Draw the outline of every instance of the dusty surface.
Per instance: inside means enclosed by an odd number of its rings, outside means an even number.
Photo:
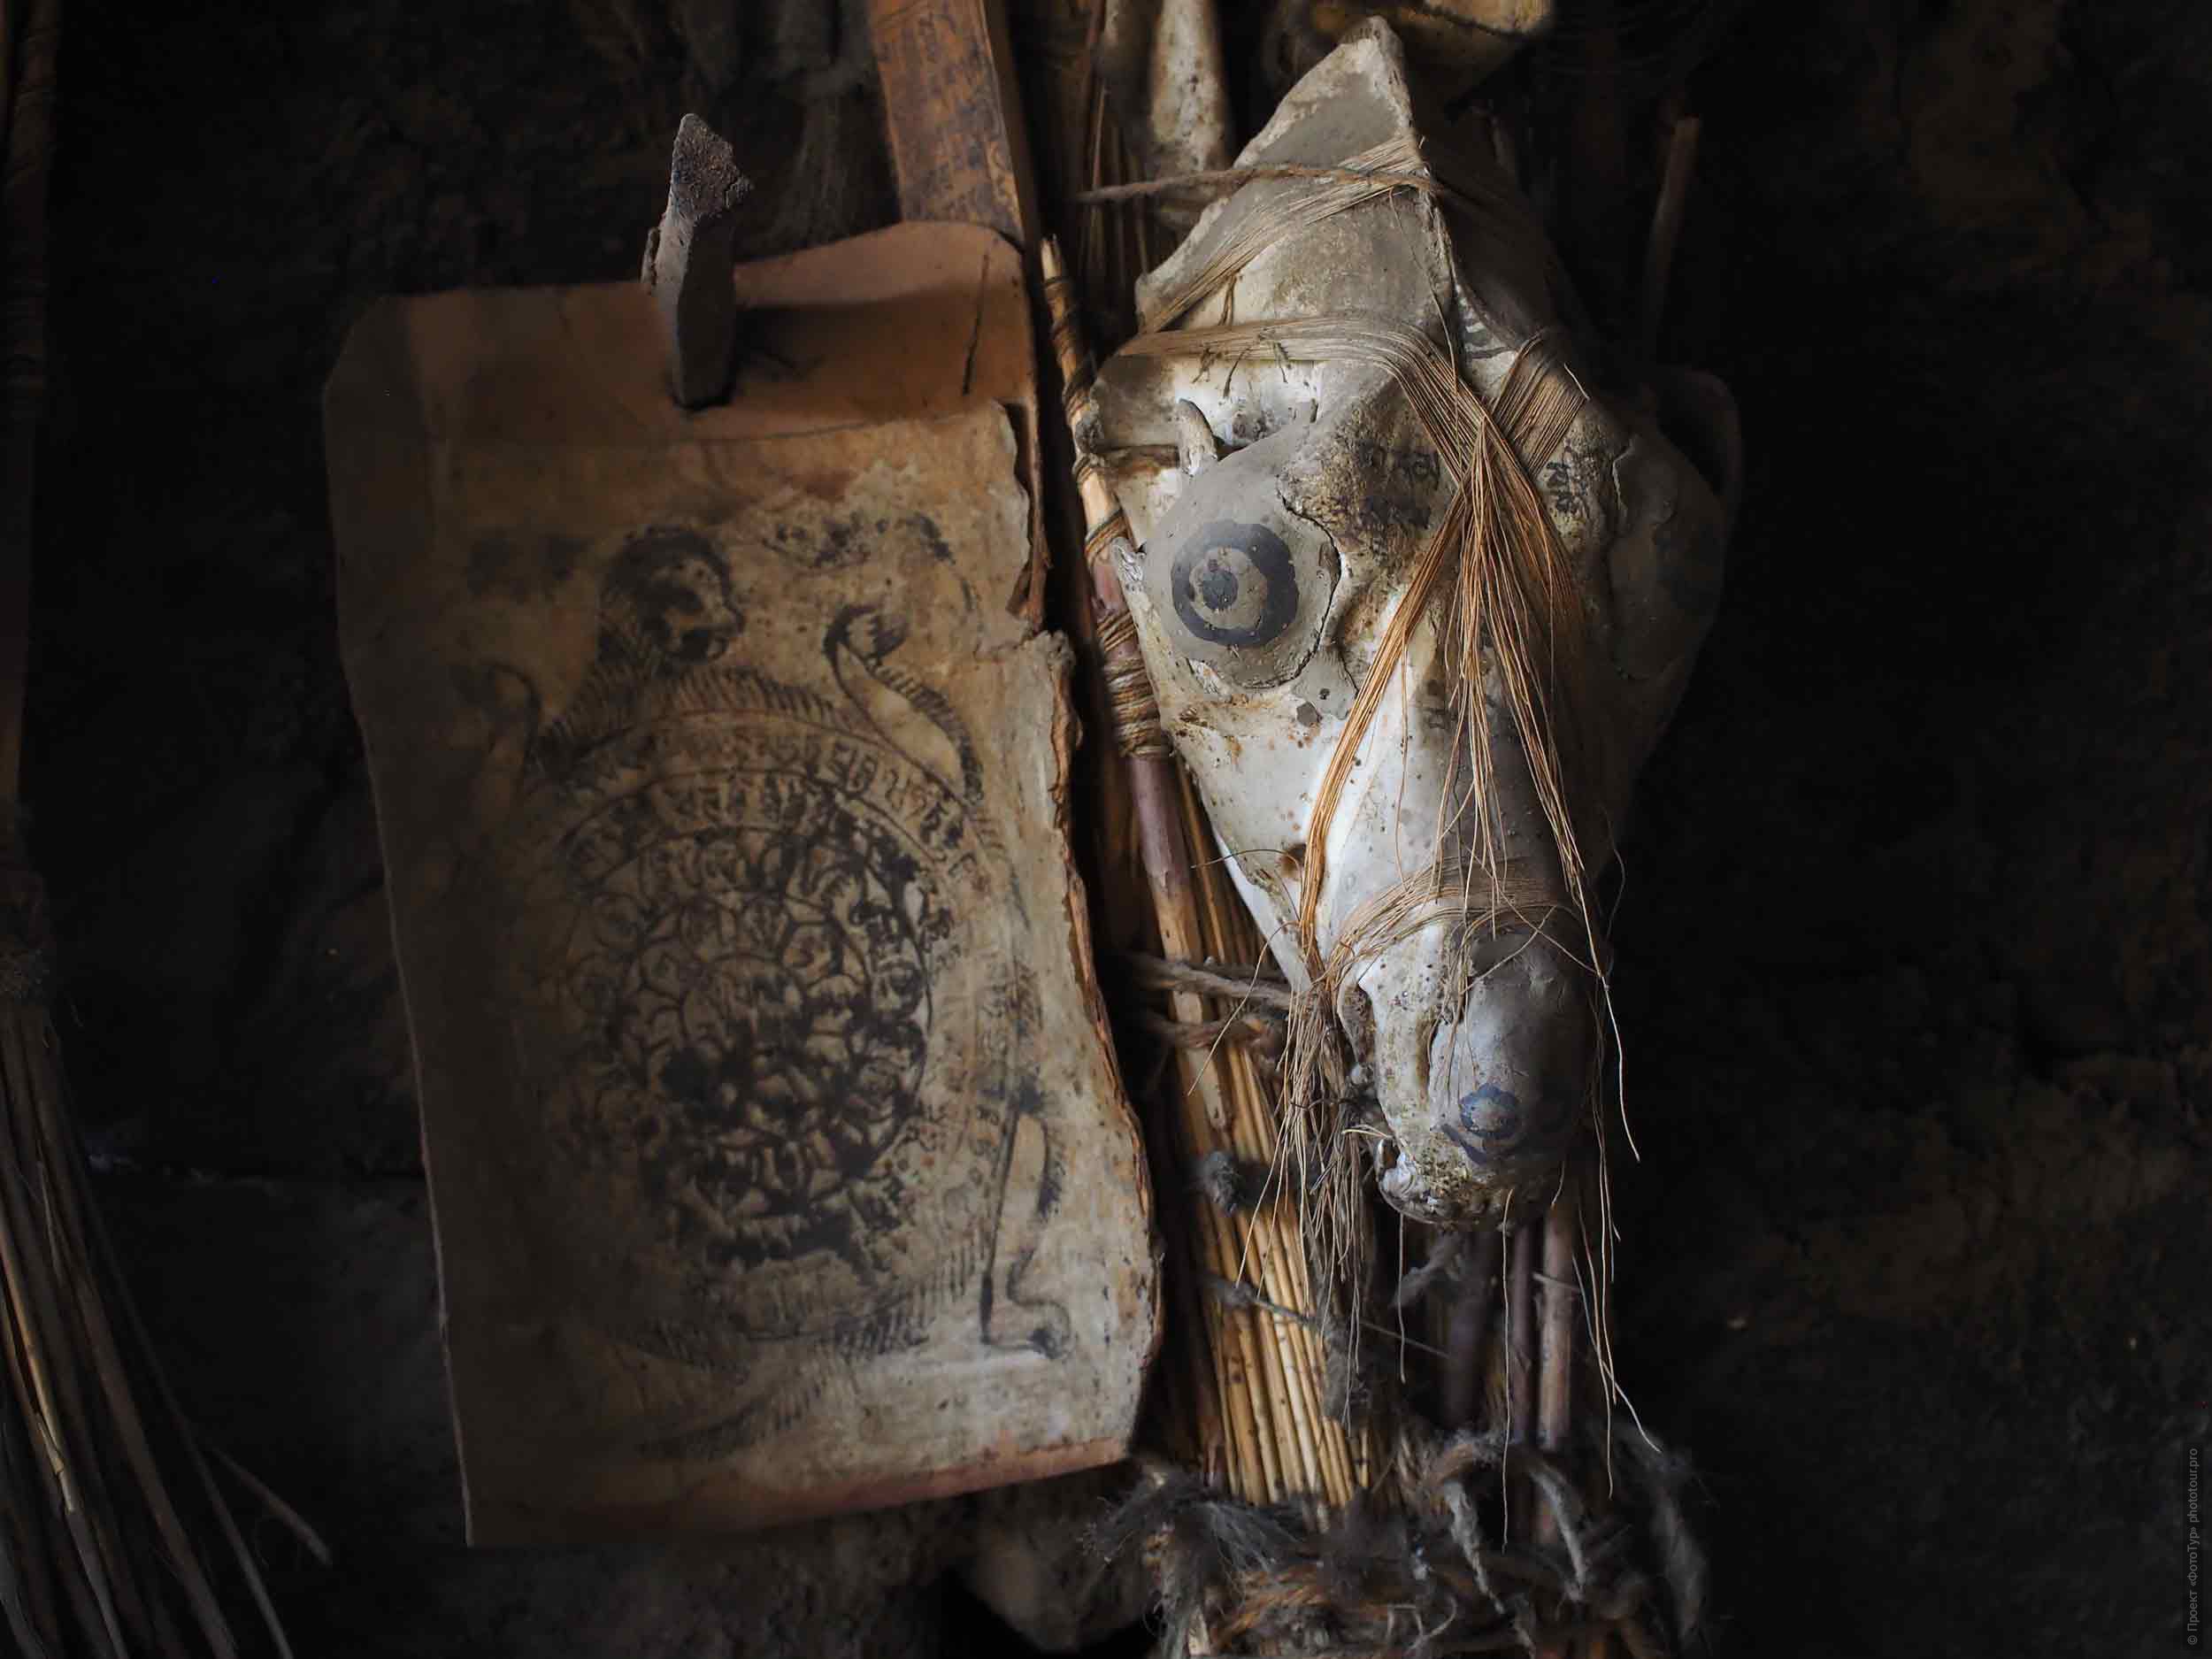
[[[2207,745],[2212,249],[2200,168],[2212,146],[2212,21],[2183,0],[1777,4],[1753,9],[1698,82],[1706,162],[1678,284],[1680,341],[1735,382],[1753,436],[1753,494],[1729,596],[1628,842],[1618,981],[1643,1164],[1624,1169],[1624,1356],[1640,1407],[1705,1466],[1728,1654],[2141,1653],[2173,1646],[2182,1612],[2182,1448],[2212,1437],[2204,1110],[2212,1088]],[[112,1189],[182,1388],[220,1440],[326,1526],[342,1565],[324,1574],[264,1531],[306,1650],[342,1654],[720,1654],[828,1629],[863,1650],[903,1650],[928,1604],[826,1588],[849,1564],[879,1584],[920,1566],[903,1521],[693,1560],[464,1555],[437,1358],[427,1228],[366,792],[336,664],[315,396],[345,327],[373,293],[633,272],[690,61],[672,28],[615,9],[483,4],[448,12],[329,0],[248,27],[227,11],[76,7],[65,64],[57,307],[63,380],[48,490],[31,783],[66,950],[68,1060],[103,1147],[139,1164]],[[756,248],[871,223],[882,188],[864,165],[808,192],[765,190]],[[795,104],[741,75],[720,101],[749,165],[793,168]]]

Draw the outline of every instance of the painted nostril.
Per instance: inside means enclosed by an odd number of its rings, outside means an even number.
[[[1444,1124],[1445,1133],[1478,1171],[1561,1156],[1573,1132],[1576,1115],[1555,1096],[1543,1094],[1525,1102],[1515,1092],[1494,1083],[1486,1083],[1458,1098],[1454,1121]]]
[[[1486,1083],[1461,1097],[1458,1105],[1459,1125],[1473,1149],[1479,1148],[1480,1161],[1498,1161],[1509,1156],[1519,1148],[1526,1125],[1527,1115],[1516,1094],[1493,1083]]]

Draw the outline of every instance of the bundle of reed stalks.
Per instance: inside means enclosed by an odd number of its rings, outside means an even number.
[[[19,793],[34,520],[33,482],[45,380],[46,206],[54,137],[58,0],[0,4],[0,134],[4,134],[4,449],[0,465],[0,1609],[14,1651],[33,1659],[238,1654],[242,1650],[200,1539],[218,1529],[278,1654],[291,1652],[250,1549],[157,1362],[99,1213],[69,1103],[48,995],[52,975],[43,887],[27,864]]]

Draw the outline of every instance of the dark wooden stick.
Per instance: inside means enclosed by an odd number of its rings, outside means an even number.
[[[1440,1403],[1443,1426],[1448,1430],[1472,1425],[1479,1402],[1484,1348],[1492,1310],[1499,1300],[1498,1270],[1502,1246],[1500,1233],[1488,1229],[1480,1235],[1451,1305]]]
[[[1577,27],[1578,84],[1566,120],[1563,222],[1557,227],[1571,268],[1601,328],[1609,335],[1623,336],[1633,321],[1624,264],[1633,232],[1628,219],[1627,144],[1623,116],[1620,45],[1616,27],[1622,0],[1581,0]]]
[[[1180,787],[1171,756],[1159,749],[1126,756],[1136,808],[1142,863],[1158,913],[1164,952],[1170,958],[1198,962],[1204,955],[1197,902],[1191,879],[1192,860],[1180,812]],[[1095,465],[1079,465],[1079,487],[1085,505],[1087,534],[1084,561],[1092,584],[1092,612],[1102,624],[1126,612],[1115,549],[1131,540],[1127,521]],[[1041,250],[1041,270],[1071,428],[1092,383],[1088,352],[1078,337],[1078,314],[1056,242],[1048,239]],[[1105,670],[1142,674],[1141,653],[1133,633],[1118,631],[1118,637],[1102,653]],[[1176,1018],[1198,1022],[1205,1018],[1204,998],[1186,988],[1171,994]],[[1209,1101],[1210,1115],[1220,1119],[1220,1104]]]
[[[1164,952],[1169,957],[1196,961],[1204,956],[1202,925],[1190,873],[1192,864],[1182,820],[1179,785],[1167,756],[1125,755],[1138,823],[1141,857]],[[1125,519],[1095,466],[1078,463],[1078,481],[1087,520],[1086,568],[1092,584],[1092,615],[1102,625],[1127,612],[1112,549],[1129,535]],[[1048,237],[1040,249],[1041,270],[1070,427],[1073,429],[1093,379],[1090,354],[1080,335],[1079,315],[1056,242]],[[1222,1400],[1234,1463],[1249,1472],[1273,1466],[1272,1448],[1263,1446],[1248,1402],[1232,1378],[1225,1377]],[[1200,1065],[1194,1076],[1209,1119],[1218,1125],[1227,1121],[1219,1081],[1211,1065]],[[1243,1322],[1222,1318],[1219,1324],[1237,1352],[1240,1376],[1256,1376],[1260,1363]],[[1114,649],[1102,651],[1103,670],[1129,665],[1141,672],[1141,657],[1133,634],[1123,634]],[[1207,1017],[1203,997],[1180,990],[1169,998],[1176,1018],[1195,1022]],[[1219,1224],[1203,1210],[1198,1212],[1199,1227],[1210,1233]]]
[[[687,114],[680,123],[672,157],[669,193],[661,221],[649,236],[641,274],[644,286],[657,302],[672,396],[690,409],[718,401],[728,391],[733,373],[737,308],[733,279],[735,210],[753,187],[737,166],[731,147],[695,115]]]
[[[1557,1454],[1567,1446],[1571,1431],[1571,1388],[1578,1290],[1575,1265],[1578,1210],[1573,1188],[1570,1184],[1548,1210],[1542,1230],[1541,1311],[1540,1333],[1540,1371],[1537,1417],[1537,1443],[1548,1453]]]
[[[1537,1442],[1545,1454],[1556,1457],[1563,1454],[1571,1435],[1575,1305],[1579,1296],[1575,1277],[1578,1204],[1571,1179],[1547,1211],[1542,1229],[1539,1343],[1540,1358],[1537,1413]],[[1549,1507],[1539,1505],[1534,1517],[1533,1538],[1540,1546],[1557,1542],[1559,1527]],[[1542,1659],[1555,1659],[1567,1651],[1563,1647],[1541,1650]]]
[[[1673,260],[1678,240],[1701,131],[1699,119],[1685,117],[1674,122],[1660,189],[1647,243],[1640,297],[1640,344],[1646,365],[1655,361]]]
[[[1536,1343],[1533,1322],[1533,1281],[1540,1245],[1539,1227],[1525,1221],[1512,1233],[1507,1246],[1506,1335],[1509,1439],[1518,1444],[1534,1440]],[[1515,1480],[1509,1490],[1510,1508],[1518,1511],[1532,1507],[1532,1494],[1525,1480]]]
[[[59,0],[35,0],[28,7],[12,4],[0,12],[0,26],[13,43],[6,121],[4,179],[0,180],[0,214],[5,221],[4,308],[0,310],[0,348],[5,354],[4,375],[0,375],[0,832],[12,843],[17,831],[11,806],[19,796],[22,727],[27,667],[35,449],[46,380],[47,196],[53,147],[56,60],[59,29]]]

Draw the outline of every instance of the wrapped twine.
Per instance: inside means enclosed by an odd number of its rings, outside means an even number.
[[[1138,645],[1135,618],[1127,610],[1111,613],[1099,625],[1095,638],[1111,726],[1120,752],[1130,758],[1168,758],[1173,756],[1172,745],[1164,729],[1155,693]]]

